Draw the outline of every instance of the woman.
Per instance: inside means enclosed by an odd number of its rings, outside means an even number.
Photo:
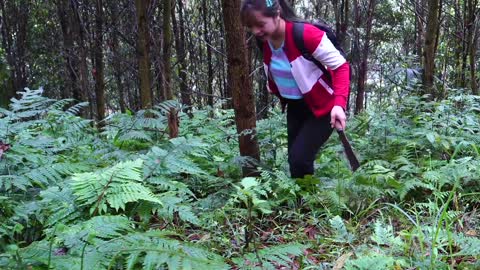
[[[345,109],[349,92],[349,64],[328,38],[326,33],[312,25],[305,23],[303,36],[305,47],[314,58],[327,67],[332,79],[332,83],[328,83],[328,76],[314,63],[304,58],[294,42],[292,20],[296,19],[292,10],[284,0],[243,0],[241,8],[241,21],[262,42],[264,62],[264,68],[268,78],[267,89],[280,98],[282,105],[287,107],[288,155],[291,177],[296,178],[301,178],[314,172],[313,166],[316,154],[332,133],[334,127],[338,129],[345,129],[346,125]]]

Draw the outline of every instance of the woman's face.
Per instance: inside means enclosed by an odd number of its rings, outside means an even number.
[[[280,16],[270,17],[265,16],[259,11],[252,11],[249,17],[249,22],[247,26],[252,33],[258,38],[264,41],[270,39],[277,30],[279,24]]]

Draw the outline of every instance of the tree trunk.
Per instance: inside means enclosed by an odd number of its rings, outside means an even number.
[[[358,0],[353,0],[353,14],[354,24],[352,28],[353,32],[353,43],[351,55],[352,81],[359,81],[359,73],[361,58],[360,33],[359,29],[361,28],[361,18],[360,9],[359,5]],[[355,100],[357,100],[359,95],[358,84],[355,84]]]
[[[434,87],[435,60],[436,48],[436,42],[438,33],[439,23],[439,8],[440,10],[439,0],[428,0],[428,10],[425,40],[423,56],[424,72],[423,82],[424,88],[424,92],[431,95],[430,98],[432,99],[436,99],[438,94]]]
[[[173,99],[173,94],[171,84],[171,68],[170,61],[172,53],[172,37],[171,22],[172,0],[164,0],[163,17],[163,34],[164,38],[163,49],[163,84],[164,96],[167,101]]]
[[[137,55],[139,66],[138,71],[140,82],[140,87],[141,109],[147,109],[152,107],[152,95],[150,87],[151,83],[149,51],[149,28],[147,18],[147,9],[150,4],[150,0],[135,0],[138,28],[137,51]]]
[[[65,60],[65,71],[64,82],[65,88],[62,94],[62,98],[72,97],[78,101],[85,101],[79,86],[78,79],[78,59],[75,52],[74,47],[74,32],[72,18],[73,14],[69,4],[70,0],[56,0],[57,13],[59,20],[63,38],[63,56]]]
[[[93,117],[93,112],[92,101],[90,97],[90,92],[88,72],[87,55],[86,40],[87,38],[86,33],[87,33],[85,24],[82,18],[81,10],[79,8],[77,1],[70,1],[71,6],[73,13],[74,23],[75,27],[76,41],[78,49],[78,58],[79,62],[78,73],[78,80],[80,91],[82,95],[84,101],[89,101],[90,105],[89,109],[89,115],[88,116],[85,114],[86,117]]]
[[[349,47],[347,43],[347,32],[349,21],[349,0],[331,0],[334,9],[335,25],[335,29],[337,40],[342,48],[346,51]],[[320,2],[317,6],[321,6]],[[316,14],[319,16],[321,14]]]
[[[207,65],[207,105],[213,107],[214,102],[213,95],[213,71],[212,56],[211,41],[209,33],[208,20],[210,18],[210,14],[208,13],[207,2],[206,0],[202,0],[203,20],[203,34],[205,42],[207,55],[206,61]]]
[[[221,83],[221,92],[222,99],[226,100],[224,101],[222,107],[224,109],[233,109],[232,92],[227,80],[227,65],[225,60],[224,62],[224,57],[222,56],[221,70],[220,74],[220,78],[219,82]],[[222,23],[218,23],[221,25],[220,38],[220,51],[225,52],[226,50],[226,40],[225,42],[226,36],[225,25],[222,21]],[[222,0],[217,0],[219,6],[222,5]],[[223,20],[222,16],[218,16],[220,17],[218,18]]]
[[[232,90],[236,125],[239,136],[239,141],[240,155],[250,157],[258,161],[260,160],[259,148],[255,130],[256,126],[255,99],[250,78],[248,72],[247,50],[246,48],[245,33],[239,17],[240,0],[222,0],[223,14],[223,18],[225,27],[227,51],[228,82]],[[255,168],[244,166],[243,171],[244,175],[251,175],[255,173]]]
[[[339,37],[339,42],[344,50],[348,50],[349,47],[350,49],[349,39],[347,39],[348,35],[347,30],[348,30],[349,20],[350,11],[349,8],[350,7],[349,0],[343,0],[342,2],[343,4],[340,15],[341,20],[339,34],[338,39]]]
[[[115,79],[115,83],[117,88],[119,108],[122,113],[126,112],[125,96],[124,87],[122,81],[122,69],[120,60],[122,56],[119,51],[119,45],[118,32],[117,34],[119,19],[118,21],[119,14],[118,7],[117,3],[109,2],[111,12],[113,29],[111,29],[111,44],[110,42],[112,53],[112,64],[113,74]]]
[[[462,12],[463,19],[462,28],[462,39],[461,45],[462,43],[461,58],[461,66],[459,76],[459,87],[464,88],[465,88],[466,85],[467,61],[469,53],[469,42],[470,38],[469,33],[469,20],[467,4],[468,0],[464,0],[463,2],[463,6],[460,12]]]
[[[365,86],[367,77],[368,65],[368,57],[370,49],[370,42],[372,26],[373,17],[375,9],[376,4],[376,0],[369,0],[367,14],[365,30],[365,34],[363,48],[360,59],[360,66],[358,71],[357,86],[357,92],[355,108],[354,114],[356,115],[363,111],[366,98],[365,97]]]
[[[478,42],[477,41],[478,37],[477,16],[480,16],[475,12],[478,12],[478,0],[464,0],[467,1],[468,17],[468,46],[469,50],[468,55],[469,55],[470,83],[471,90],[474,95],[478,95],[478,89],[476,77],[476,55]]]
[[[95,88],[97,111],[97,120],[99,124],[99,128],[103,126],[103,121],[102,121],[105,117],[105,91],[104,74],[103,35],[103,0],[96,0],[96,7],[95,30],[95,44],[94,48],[95,64],[95,70],[94,74],[95,82]]]
[[[175,40],[176,54],[179,62],[178,65],[178,72],[180,80],[180,95],[182,104],[186,106],[185,112],[189,114],[190,117],[192,117],[191,112],[192,108],[191,94],[188,89],[187,82],[187,66],[186,61],[185,38],[185,30],[183,14],[183,0],[178,0],[178,17],[179,15],[178,24],[175,15],[175,5],[172,6],[172,18]]]
[[[415,7],[415,30],[416,28],[415,35],[415,53],[418,57],[418,59],[421,59],[422,57],[423,44],[424,44],[423,40],[424,34],[424,16],[425,18],[424,12],[425,0],[414,0]]]
[[[26,60],[28,47],[27,38],[30,2],[29,0],[11,1],[0,0],[1,18],[0,27],[2,38],[2,47],[6,55],[6,59],[10,69],[11,88],[5,90],[7,104],[9,99],[15,95],[15,92],[23,90],[27,85],[27,77],[28,79]]]

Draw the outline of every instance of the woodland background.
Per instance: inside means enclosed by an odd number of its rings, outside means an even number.
[[[1,2],[1,104],[6,106],[15,93],[25,87],[36,88],[42,85],[48,98],[73,98],[90,103],[87,116],[99,120],[114,112],[147,108],[166,100],[176,99],[186,106],[197,108],[216,105],[231,109],[233,92],[249,93],[250,84],[244,84],[240,89],[228,82],[227,62],[228,34],[242,37],[246,34],[238,24],[238,1],[144,1],[82,1],[78,0],[50,1],[9,0]],[[406,1],[319,0],[293,2],[299,16],[309,19],[323,19],[333,27],[352,65],[352,112],[359,113],[367,107],[401,98],[407,94],[393,88],[385,92],[385,85],[395,85],[425,75],[425,82],[434,99],[448,96],[448,87],[465,88],[467,93],[478,94],[479,4],[477,0],[412,0]],[[260,83],[262,74],[254,46],[247,46],[248,64],[240,67],[248,70],[250,77]],[[262,89],[263,83],[253,85],[258,113],[263,117],[269,98]],[[239,56],[244,47],[234,42],[235,51]]]
[[[267,94],[260,55],[253,39],[239,23],[239,0],[138,0],[120,1],[58,0],[50,1],[0,0],[0,269],[342,269],[479,269],[480,240],[478,236],[480,196],[479,81],[480,6],[477,0],[335,0],[290,1],[301,18],[322,19],[332,25],[352,67],[348,133],[363,166],[353,174],[349,169],[338,140],[333,136],[317,158],[315,175],[297,181],[287,175],[285,119],[276,106],[277,100]]]

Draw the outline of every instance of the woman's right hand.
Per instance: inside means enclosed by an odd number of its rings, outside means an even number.
[[[332,128],[336,128],[338,130],[345,130],[346,126],[346,115],[342,107],[340,106],[335,106],[332,108],[331,115],[331,119],[330,123]]]

